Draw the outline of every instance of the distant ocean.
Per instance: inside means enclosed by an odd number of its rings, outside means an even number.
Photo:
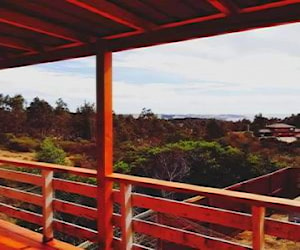
[[[245,119],[251,120],[252,122],[256,114],[158,114],[158,117],[162,119],[176,119],[193,118],[212,119],[222,120],[227,121],[237,121]],[[291,116],[291,114],[261,114],[265,117],[270,118],[276,118],[283,119],[283,118]],[[131,114],[136,118],[140,115],[136,114]]]

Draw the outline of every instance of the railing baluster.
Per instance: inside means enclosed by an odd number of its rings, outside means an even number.
[[[46,170],[42,170],[43,184],[42,188],[43,198],[43,240],[44,242],[48,242],[52,240],[53,238],[53,198],[54,194],[52,182],[53,180],[53,171]]]
[[[122,241],[121,246],[122,244],[122,250],[131,250],[132,248],[133,242],[132,221],[133,214],[132,209],[131,199],[132,185],[128,184],[121,183],[120,191],[121,197],[121,223]]]
[[[263,250],[264,248],[265,241],[264,240],[264,231],[265,211],[265,207],[256,206],[252,206],[252,234],[253,232],[252,241],[252,246],[254,250]]]

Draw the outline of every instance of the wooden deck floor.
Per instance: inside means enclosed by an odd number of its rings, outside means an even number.
[[[0,250],[14,250],[18,249],[27,250],[41,250],[39,249],[46,250],[78,250],[82,249],[60,241],[54,240],[46,244],[42,244],[42,235],[38,233],[23,228],[8,222],[0,220]]]

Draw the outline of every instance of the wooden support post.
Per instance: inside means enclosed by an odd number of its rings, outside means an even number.
[[[54,194],[52,182],[53,178],[53,171],[47,170],[42,170],[43,184],[42,188],[43,198],[43,242],[48,242],[52,240],[53,238],[53,198]]]
[[[253,206],[252,209],[252,234],[253,232],[252,241],[252,246],[254,250],[263,250],[265,242],[264,241],[264,229],[265,211],[265,207],[261,207]]]
[[[121,183],[120,194],[121,192],[121,220],[122,246],[122,250],[131,250],[133,245],[133,241],[132,222],[133,215],[132,208],[131,199],[132,185],[128,184]]]
[[[112,189],[113,185],[112,181],[107,180],[106,176],[111,174],[113,170],[113,132],[112,99],[112,53],[110,52],[100,51],[96,56],[96,89],[97,111],[96,115],[97,119],[96,131],[97,153],[97,170],[98,194],[97,198],[98,210],[98,229],[99,249],[104,250],[111,249],[113,238],[113,228],[112,224],[113,204]]]

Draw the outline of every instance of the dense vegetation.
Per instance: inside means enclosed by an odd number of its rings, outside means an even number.
[[[290,145],[272,141],[259,141],[248,128],[255,133],[261,128],[270,123],[282,121],[300,127],[300,114],[288,117],[281,121],[277,118],[267,119],[260,114],[255,117],[254,121],[244,120],[236,122],[222,121],[211,119],[180,119],[166,120],[160,119],[148,109],[144,109],[136,119],[131,115],[114,115],[114,152],[115,170],[120,172],[152,177],[169,180],[187,182],[197,184],[221,187],[272,171],[281,167],[299,164],[299,141]],[[54,107],[47,102],[36,97],[27,105],[22,95],[8,96],[0,95],[0,144],[7,149],[22,152],[31,151],[36,152],[37,160],[63,164],[71,161],[74,166],[82,167],[95,168],[96,151],[95,146],[95,108],[93,104],[85,103],[74,112],[70,112],[67,105],[62,99],[58,99]]]

